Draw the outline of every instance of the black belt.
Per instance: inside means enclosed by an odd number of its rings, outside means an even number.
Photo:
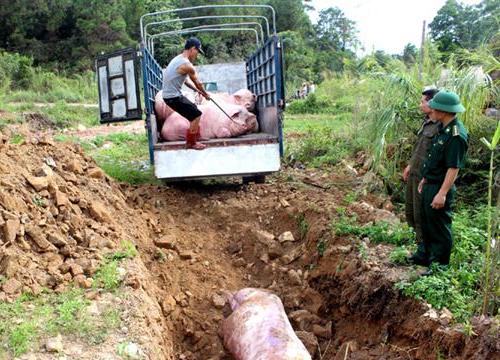
[[[435,185],[439,185],[443,183],[444,179],[439,180],[427,179],[426,177],[426,184]]]

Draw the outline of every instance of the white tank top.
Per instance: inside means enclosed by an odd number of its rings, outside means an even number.
[[[176,71],[182,64],[191,63],[188,59],[181,54],[179,54],[171,60],[166,69],[163,73],[163,84],[162,88],[163,94],[163,98],[167,99],[172,98],[178,97],[182,95],[181,90],[187,76],[187,74],[180,74]]]

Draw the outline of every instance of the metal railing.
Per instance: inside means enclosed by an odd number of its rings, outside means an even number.
[[[243,19],[247,18],[254,19],[264,19],[266,24],[267,38],[270,36],[269,24],[267,18],[263,16],[255,15],[212,15],[208,16],[200,16],[184,18],[169,19],[160,21],[152,22],[145,25],[144,30],[144,38],[142,38],[142,41],[145,41],[148,46],[148,38],[150,35],[148,32],[148,27],[159,26],[172,23],[196,20],[213,19]],[[258,25],[262,28],[261,24]]]
[[[241,27],[235,27],[231,28],[225,27],[221,27],[219,28],[214,25],[205,25],[207,26],[202,26],[171,31],[161,33],[149,36],[147,49],[148,48],[154,56],[155,51],[154,40],[161,37],[168,36],[172,36],[193,33],[203,31],[213,32],[220,31],[222,32],[227,31],[253,31],[255,35],[256,47],[257,49],[262,43],[263,45],[263,40],[260,39],[257,30],[253,28]],[[230,26],[233,24],[224,24]]]
[[[273,34],[276,35],[276,16],[275,11],[273,7],[269,5],[199,5],[201,6],[196,6],[176,9],[160,11],[156,12],[148,13],[141,16],[140,21],[141,38],[141,42],[145,42],[145,36],[146,30],[144,24],[144,20],[149,17],[154,17],[162,15],[170,14],[187,11],[203,9],[217,9],[232,8],[247,9],[251,8],[256,9],[266,9],[271,10],[272,16]],[[267,23],[268,31],[269,29],[269,24],[267,18],[264,17]]]

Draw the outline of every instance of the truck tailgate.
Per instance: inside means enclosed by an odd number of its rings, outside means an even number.
[[[207,145],[206,149],[199,151],[191,149],[185,149],[185,141],[179,141],[156,144],[154,153],[155,159],[155,175],[159,178],[184,179],[209,177],[223,175],[249,175],[275,172],[280,170],[280,156],[279,143],[277,137],[263,133],[250,134],[236,138],[218,139],[211,139],[202,143]]]

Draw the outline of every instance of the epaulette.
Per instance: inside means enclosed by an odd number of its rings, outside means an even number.
[[[459,136],[459,127],[456,125],[454,125],[452,131],[452,135],[455,136]]]

